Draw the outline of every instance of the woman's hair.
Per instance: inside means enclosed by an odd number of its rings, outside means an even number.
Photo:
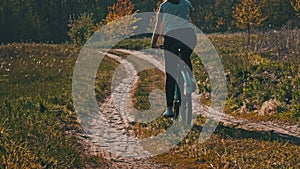
[[[170,2],[174,4],[178,4],[180,0],[165,0],[165,2]]]

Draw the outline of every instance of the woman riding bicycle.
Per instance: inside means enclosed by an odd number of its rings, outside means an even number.
[[[188,0],[167,0],[160,5],[157,20],[152,39],[152,47],[157,48],[159,47],[157,43],[158,38],[162,35],[164,36],[164,56],[165,60],[166,80],[166,95],[167,107],[164,113],[164,117],[173,117],[174,115],[172,108],[173,106],[175,86],[176,80],[173,78],[176,77],[176,65],[178,64],[178,60],[181,60],[175,58],[179,49],[182,55],[182,59],[192,72],[192,66],[190,58],[197,41],[196,35],[196,31],[194,25],[194,10],[191,4]],[[190,77],[193,77],[191,72]],[[194,83],[194,89],[196,86]]]

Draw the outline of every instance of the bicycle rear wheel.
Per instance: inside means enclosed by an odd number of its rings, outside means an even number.
[[[174,120],[177,120],[180,112],[180,95],[179,91],[180,92],[177,83],[175,86],[175,90],[174,105]]]
[[[186,125],[189,125],[187,126],[191,125],[192,117],[192,103],[191,94],[188,94],[186,98],[187,106],[187,120]]]
[[[180,102],[178,101],[177,100],[174,104],[174,112],[175,116],[174,114],[174,119],[177,120],[180,112]]]
[[[186,111],[186,99],[185,95],[182,99],[182,101],[180,111],[182,119],[182,123],[185,125],[186,125],[187,119],[187,118],[186,114],[187,116]]]
[[[189,126],[191,125],[192,117],[192,104],[191,93],[193,92],[191,86],[191,78],[186,67],[183,67],[182,71],[181,72],[182,77],[184,81],[183,87],[181,108],[182,119],[183,123],[185,126]]]

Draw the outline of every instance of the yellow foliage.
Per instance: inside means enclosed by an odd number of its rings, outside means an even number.
[[[247,46],[248,48],[251,42],[251,30],[252,28],[260,26],[267,18],[262,15],[262,11],[261,10],[265,3],[265,1],[255,0],[242,0],[241,4],[237,5],[234,10],[233,12],[233,16],[234,16],[237,22],[236,23],[237,27],[238,27],[244,30],[247,30],[248,34],[248,44]]]
[[[70,28],[68,34],[68,35],[73,43],[78,45],[82,45],[87,41],[94,31],[94,24],[93,15],[91,14],[85,13],[80,14],[77,18],[73,15],[71,15],[68,21],[68,27]]]
[[[262,15],[261,9],[264,5],[264,4],[263,0],[262,2],[257,0],[243,0],[240,4],[235,7],[233,14],[237,21],[236,25],[240,28],[243,29],[249,29],[252,27],[257,27],[261,25],[266,19],[267,18]]]
[[[156,5],[156,9],[155,7],[154,12],[158,12],[160,5],[164,2],[166,1],[164,0],[160,0],[162,1],[158,1]]]
[[[134,7],[133,3],[129,0],[118,0],[116,3],[109,7],[108,6],[109,11],[108,15],[105,18],[105,23],[108,23],[113,21],[119,18],[124,16],[133,14]]]
[[[157,18],[157,16],[153,16],[150,20],[149,22],[149,26],[147,30],[150,32],[154,32],[152,31],[154,30]],[[166,0],[160,0],[162,1],[158,1],[156,5],[156,7],[153,11],[155,12],[153,13],[158,13],[160,5]]]
[[[225,19],[223,17],[219,17],[221,18],[218,18],[217,23],[216,22],[217,28],[223,27],[221,26],[225,25]]]
[[[116,38],[120,37],[124,35],[129,35],[135,31],[133,30],[137,29],[137,27],[133,25],[140,19],[135,18],[135,14],[139,11],[134,11],[134,4],[129,0],[117,0],[117,2],[112,5],[113,6],[108,7],[109,12],[107,16],[105,18],[100,24],[100,26],[105,26],[102,30],[105,35],[110,38]]]
[[[295,0],[293,4],[292,4],[294,9],[296,12],[298,17],[300,17],[300,0]]]

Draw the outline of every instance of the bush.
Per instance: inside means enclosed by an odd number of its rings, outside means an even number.
[[[95,29],[93,14],[83,13],[77,18],[74,15],[70,16],[69,21],[68,27],[70,28],[68,35],[73,43],[79,45],[83,45],[89,38],[93,33]]]

